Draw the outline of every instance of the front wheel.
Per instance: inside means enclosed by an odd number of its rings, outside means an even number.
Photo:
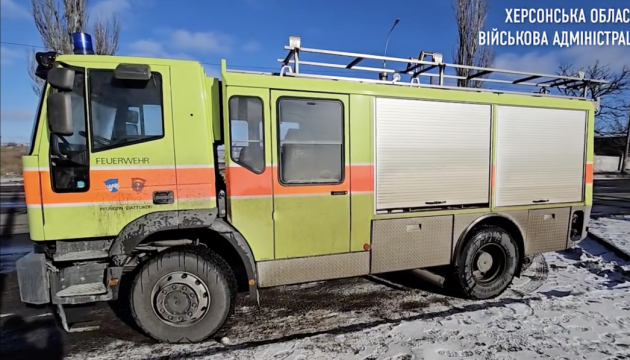
[[[131,310],[134,318],[139,327],[149,335],[158,341],[172,343],[191,343],[203,341],[219,331],[233,311],[236,295],[237,285],[233,272],[226,262],[215,253],[205,248],[197,247],[183,247],[165,251],[147,262],[142,268],[134,280],[130,294]]]
[[[467,238],[466,243],[459,256],[454,276],[455,283],[464,296],[474,299],[489,299],[497,296],[504,292],[513,281],[519,260],[519,251],[516,242],[508,232],[499,227],[486,225],[475,229]]]

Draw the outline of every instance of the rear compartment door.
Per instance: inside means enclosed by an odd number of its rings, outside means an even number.
[[[42,196],[44,205],[45,235],[47,239],[55,239],[110,236],[117,235],[125,225],[147,213],[177,209],[177,182],[174,151],[169,67],[152,65],[153,78],[146,85],[124,86],[112,80],[114,64],[103,64],[97,68],[88,69],[85,94],[87,99],[87,126],[74,133],[77,140],[88,138],[88,175],[70,189],[55,189],[55,182],[50,179],[46,179],[50,187],[44,187]]]
[[[516,106],[497,106],[496,175],[495,206],[542,205],[547,204],[581,202],[584,197],[584,189],[587,112],[583,110],[553,109]]]
[[[344,95],[302,92],[271,91],[271,102],[273,163],[274,167],[273,175],[275,258],[279,259],[350,252],[350,192],[349,165],[345,162],[349,159],[348,146],[349,97]]]

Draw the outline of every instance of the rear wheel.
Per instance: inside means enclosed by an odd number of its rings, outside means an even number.
[[[473,230],[466,242],[459,256],[454,276],[457,287],[467,297],[475,299],[487,299],[495,297],[504,292],[513,280],[519,260],[519,253],[517,244],[511,235],[500,227],[485,225]]]
[[[130,296],[132,314],[139,327],[149,335],[159,341],[173,343],[186,343],[203,341],[219,331],[233,311],[236,295],[237,285],[233,272],[226,262],[215,253],[205,248],[197,247],[182,247],[165,251],[147,262],[141,269],[133,282]]]

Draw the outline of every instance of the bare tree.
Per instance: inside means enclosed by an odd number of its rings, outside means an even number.
[[[73,48],[71,34],[75,32],[86,32],[89,22],[89,16],[88,12],[89,0],[30,0],[31,4],[30,10],[36,27],[41,37],[44,48],[48,51],[55,51],[61,54],[72,54]],[[99,55],[114,55],[118,49],[120,26],[118,15],[114,15],[107,19],[99,18],[94,21],[93,29],[95,53]],[[35,75],[37,65],[34,57],[35,51],[28,53],[27,69],[32,81],[32,89],[39,97],[44,81]]]
[[[593,100],[600,99],[600,110],[596,116],[596,123],[595,130],[597,134],[618,134],[625,133],[628,128],[627,114],[630,109],[630,64],[624,66],[619,71],[615,71],[608,65],[602,65],[598,60],[592,65],[582,68],[577,68],[571,64],[560,64],[558,74],[565,76],[578,76],[578,71],[584,71],[586,78],[598,80],[607,80],[608,84],[594,84],[589,86],[587,95]],[[561,89],[566,95],[575,96],[582,96],[582,89]]]
[[[488,11],[488,5],[486,0],[454,0],[453,8],[455,13],[458,29],[458,41],[453,53],[453,62],[462,65],[484,67],[488,67],[493,64],[495,56],[493,50],[487,46],[480,48],[477,39],[478,32],[483,31]],[[458,79],[458,86],[463,87],[470,87],[481,88],[484,82],[465,79]],[[457,75],[467,77],[476,73],[477,71],[466,69],[457,69]],[[484,75],[477,78],[484,78],[488,75]]]

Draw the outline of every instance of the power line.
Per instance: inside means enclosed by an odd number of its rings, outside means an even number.
[[[14,42],[0,41],[0,44],[5,45],[24,47],[32,48],[36,48],[47,49],[43,46],[33,45],[21,43]],[[239,68],[261,69],[262,70],[276,70],[275,68],[269,67],[246,66],[244,65],[232,65],[232,67]],[[200,62],[200,64],[212,66],[221,66],[221,63]]]
[[[273,71],[278,71],[280,68],[272,67],[251,66],[243,65],[230,65],[230,68],[245,69],[249,69]],[[47,49],[43,46],[34,45],[15,42],[0,41],[0,44],[5,45],[24,47],[32,48],[36,48]],[[200,62],[202,61],[198,62],[203,65],[214,66],[221,66],[221,63]],[[322,72],[330,74],[339,74],[339,71],[331,70],[321,70],[317,72]]]
[[[19,46],[23,47],[38,48],[45,48],[42,46],[31,45],[27,44],[19,43],[12,42],[0,41],[0,44],[5,45]]]

